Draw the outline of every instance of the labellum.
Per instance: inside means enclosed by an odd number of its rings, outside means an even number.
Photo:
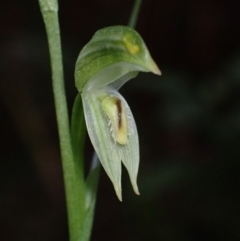
[[[120,99],[112,96],[107,96],[102,100],[102,108],[108,118],[108,124],[110,128],[110,132],[112,133],[112,137],[114,141],[124,146],[127,142],[128,135],[129,131],[129,127],[125,108]]]

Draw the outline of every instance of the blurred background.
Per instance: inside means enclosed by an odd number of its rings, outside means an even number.
[[[126,84],[121,91],[132,109],[139,131],[141,159],[138,181],[141,195],[137,196],[133,193],[127,173],[123,170],[123,204],[118,201],[110,181],[102,169],[101,174],[92,240],[139,241],[151,240],[172,241],[193,241],[208,240],[231,241],[240,240],[240,95],[240,0],[143,0],[138,23],[136,28],[145,41],[154,59],[162,71],[162,78],[149,74],[141,74],[135,79]],[[48,49],[44,26],[37,1],[23,0],[10,0],[0,2],[0,57],[0,130],[1,134],[0,161],[0,241],[29,240],[64,241],[68,239],[65,202],[62,175],[52,91]],[[80,50],[98,29],[112,25],[127,25],[134,0],[88,0],[59,0],[59,9],[67,95],[70,112],[77,92],[74,83],[74,65]],[[86,166],[89,165],[93,151],[90,142],[86,139]]]

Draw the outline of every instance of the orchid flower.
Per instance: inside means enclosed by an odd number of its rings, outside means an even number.
[[[121,26],[114,26],[102,29],[96,32],[92,38],[81,51],[77,60],[75,71],[75,84],[82,97],[85,119],[89,136],[93,146],[100,161],[107,174],[112,182],[118,198],[122,201],[121,174],[121,163],[123,163],[127,170],[135,193],[139,194],[137,183],[137,177],[139,166],[139,143],[136,125],[130,108],[125,100],[118,91],[122,85],[132,78],[136,77],[139,71],[150,72],[160,75],[161,73],[157,66],[151,57],[145,43],[137,32],[129,27]]]

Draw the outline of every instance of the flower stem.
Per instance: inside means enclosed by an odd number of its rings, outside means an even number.
[[[46,29],[49,47],[52,73],[52,80],[54,97],[60,144],[62,162],[67,205],[69,229],[70,240],[75,241],[79,240],[82,225],[85,214],[85,184],[83,179],[83,175],[79,177],[76,173],[75,160],[71,142],[71,138],[69,126],[69,120],[67,108],[65,89],[64,84],[63,69],[61,48],[60,33],[58,17],[58,4],[57,0],[39,0],[39,2]]]
[[[139,11],[141,6],[142,0],[135,0],[135,1],[130,17],[128,24],[129,27],[134,28],[136,27],[136,23],[138,18]]]

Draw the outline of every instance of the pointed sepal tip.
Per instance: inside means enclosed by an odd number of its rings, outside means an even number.
[[[121,201],[122,203],[122,193],[121,186],[114,186],[115,191],[117,196],[120,202]]]

